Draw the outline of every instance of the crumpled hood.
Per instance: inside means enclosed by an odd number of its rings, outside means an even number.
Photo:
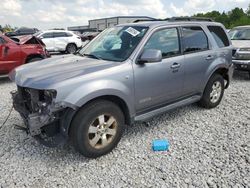
[[[232,40],[233,47],[238,49],[239,48],[244,48],[249,47],[250,49],[250,40]]]
[[[49,88],[49,86],[66,80],[98,71],[118,65],[120,63],[109,61],[99,60],[90,58],[73,55],[67,55],[63,56],[50,58],[37,62],[24,65],[17,68],[12,71],[9,75],[10,79],[16,82],[17,85],[24,87],[29,87],[39,89],[44,89]]]

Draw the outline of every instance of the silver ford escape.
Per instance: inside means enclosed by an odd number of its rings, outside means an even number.
[[[233,72],[232,59],[232,49],[231,42],[225,30],[224,26],[219,23],[208,21],[152,21],[150,22],[141,22],[122,25],[107,29],[76,54],[52,58],[19,67],[12,71],[9,76],[17,85],[17,91],[12,92],[14,108],[19,112],[23,119],[28,133],[47,146],[54,146],[64,143],[70,139],[76,150],[87,157],[94,158],[108,153],[116,146],[121,138],[125,125],[129,125],[136,121],[144,121],[154,116],[175,108],[197,102],[204,108],[213,108],[219,105],[224,93],[224,89],[228,87]]]

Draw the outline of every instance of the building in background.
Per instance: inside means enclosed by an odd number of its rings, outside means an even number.
[[[87,26],[82,26],[68,27],[68,30],[74,31],[78,31],[82,33],[84,32],[93,31],[101,31],[107,28],[112,27],[119,24],[130,23],[131,23],[137,20],[150,20],[155,19],[150,17],[144,16],[119,16],[117,17],[113,17],[97,19],[89,20],[89,25]]]

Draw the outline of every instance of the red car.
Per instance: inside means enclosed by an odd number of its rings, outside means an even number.
[[[0,77],[7,75],[10,71],[16,67],[26,63],[28,63],[40,60],[51,56],[48,53],[45,48],[45,44],[39,39],[34,36],[30,35],[26,36],[22,36],[17,38],[9,38],[6,36],[0,34]]]

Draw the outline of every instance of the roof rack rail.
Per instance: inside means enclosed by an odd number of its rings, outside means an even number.
[[[134,21],[133,23],[141,22],[150,21],[171,21],[169,22],[174,21],[204,21],[213,22],[214,20],[210,18],[202,17],[170,17],[172,18],[160,19],[139,19]]]
[[[142,22],[151,21],[164,21],[161,19],[156,19],[152,18],[154,19],[139,19],[132,22],[135,23]]]
[[[202,17],[173,17],[171,18],[167,18],[163,20],[168,21],[206,21],[213,22],[214,20],[210,18]]]

